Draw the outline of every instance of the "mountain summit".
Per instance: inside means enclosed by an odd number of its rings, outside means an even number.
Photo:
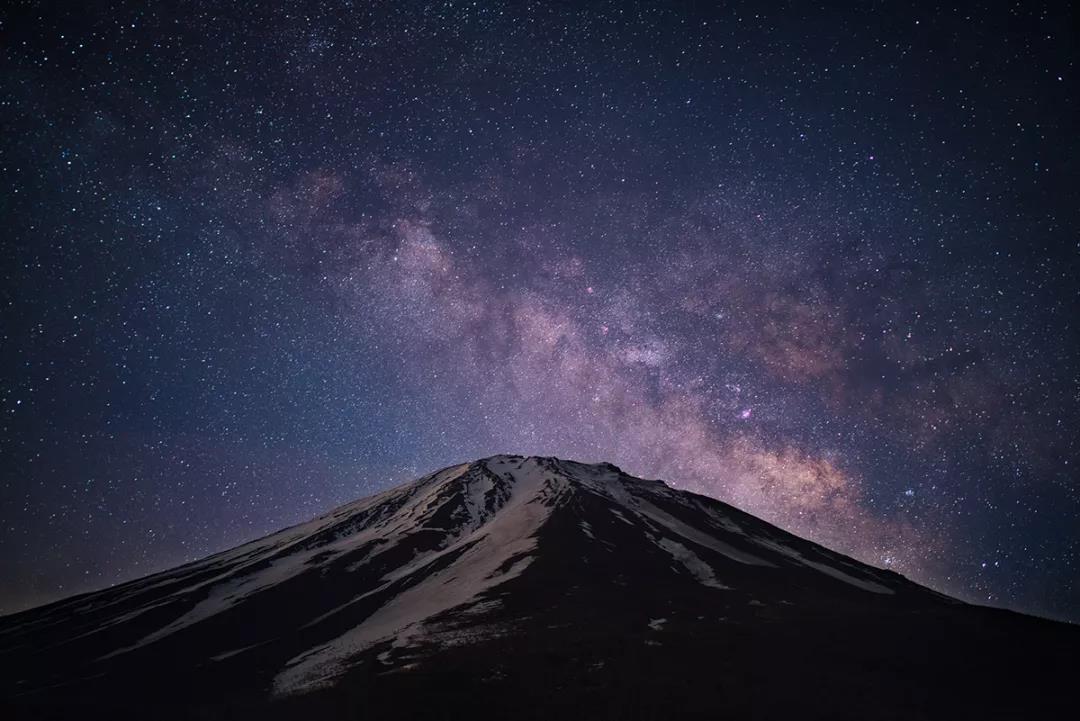
[[[1075,667],[1080,635],[1075,627],[960,603],[905,579],[813,544],[719,501],[627,475],[611,464],[592,465],[551,458],[504,455],[452,466],[261,539],[174,570],[0,619],[0,710],[6,718],[72,717],[152,718],[395,718],[546,718],[558,713],[591,718],[749,717],[765,718],[951,718],[981,714],[1024,714],[1060,699]]]

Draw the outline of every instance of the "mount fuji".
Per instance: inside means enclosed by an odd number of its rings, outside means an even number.
[[[1038,717],[1072,701],[1066,692],[1079,671],[1080,627],[967,604],[804,540],[722,502],[628,475],[613,465],[505,455],[449,467],[277,533],[179,568],[0,619],[0,718],[276,719],[281,718],[617,718],[892,719]]]

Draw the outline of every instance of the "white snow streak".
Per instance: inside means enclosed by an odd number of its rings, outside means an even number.
[[[893,590],[876,582],[855,577],[830,565],[807,559],[795,550],[769,539],[754,538],[755,542],[764,547],[771,549],[818,571],[843,582],[866,591],[881,594],[895,594]]]
[[[724,590],[732,590],[727,586],[721,584],[716,578],[713,568],[691,551],[677,542],[664,538],[659,541],[658,545],[669,553],[686,568],[688,572],[704,586]]]
[[[534,535],[550,512],[551,508],[535,501],[544,489],[544,480],[556,476],[534,459],[527,459],[519,468],[513,460],[494,459],[488,462],[491,472],[502,473],[512,469],[515,480],[511,496],[499,512],[486,523],[441,551],[426,555],[384,578],[388,583],[417,573],[423,580],[395,596],[358,626],[326,644],[292,659],[273,681],[274,693],[284,695],[331,684],[347,667],[350,658],[379,642],[392,639],[394,648],[405,647],[411,638],[422,633],[425,621],[445,611],[462,605],[493,587],[519,575],[529,565],[536,542]],[[435,560],[469,547],[446,568],[429,574],[425,569]]]

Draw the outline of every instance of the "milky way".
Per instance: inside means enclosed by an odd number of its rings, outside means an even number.
[[[963,598],[1071,619],[1080,618],[1080,591],[1074,581],[1080,552],[1078,258],[1074,42],[1065,10],[1031,5],[1009,11],[838,11],[746,4],[701,13],[678,7],[590,4],[584,9],[473,4],[277,4],[240,10],[182,2],[172,9],[116,5],[73,12],[24,4],[2,10],[4,223],[0,611],[11,611],[188,561],[450,463],[505,452],[616,462],[623,470],[717,497],[807,537]]]

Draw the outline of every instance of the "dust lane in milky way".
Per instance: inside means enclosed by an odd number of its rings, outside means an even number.
[[[5,237],[0,505],[0,611],[7,612],[190,560],[444,465],[502,452],[612,461],[629,471],[723,499],[816,541],[967,599],[1076,619],[1080,505],[1075,430],[1080,414],[1075,178],[1063,159],[1075,155],[1074,45],[1061,12],[1048,8],[880,13],[732,4],[720,10],[602,4],[581,8],[399,3],[318,11],[286,2],[229,13],[206,3],[176,9],[129,6],[75,10],[18,6],[2,11]]]

